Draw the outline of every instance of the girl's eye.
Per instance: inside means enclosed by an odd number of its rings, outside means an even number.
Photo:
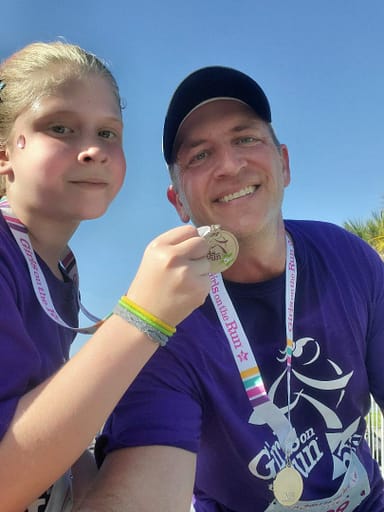
[[[66,134],[71,132],[72,131],[68,128],[62,125],[55,125],[50,127],[51,131],[52,131],[57,134]]]
[[[114,138],[116,136],[114,132],[110,130],[101,130],[100,132],[99,130],[99,134],[102,138],[109,139]]]

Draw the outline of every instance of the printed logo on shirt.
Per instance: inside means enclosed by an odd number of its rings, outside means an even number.
[[[29,506],[25,512],[71,512],[73,503],[72,497],[71,472],[68,471],[49,489],[38,499]]]
[[[343,425],[336,411],[343,399],[347,385],[354,372],[345,373],[334,361],[321,358],[321,351],[319,343],[310,337],[300,339],[294,343],[292,357],[296,359],[296,363],[292,367],[292,378],[300,382],[302,388],[292,396],[289,408],[291,412],[304,401],[312,407],[322,416],[326,429],[326,438],[329,450],[332,456],[332,476],[333,480],[346,473],[351,455],[351,451],[355,451],[362,439],[362,435],[357,432],[361,421],[359,417],[349,425]],[[324,455],[323,449],[318,442],[318,438],[314,428],[309,425],[306,430],[297,433],[297,439],[292,447],[291,461],[293,466],[300,472],[305,480]],[[276,475],[286,464],[285,455],[278,440],[273,443],[265,442],[263,449],[259,451],[249,463],[249,470],[255,476],[263,480],[274,479]],[[278,405],[276,398],[279,392],[279,386],[286,384],[286,366],[284,370],[272,385],[268,393],[271,400]],[[327,395],[332,394],[332,400],[335,405],[332,409],[318,399],[313,396],[313,390],[324,391]],[[314,365],[321,362],[322,376],[327,365],[327,373],[330,377],[321,380],[314,377],[315,373],[312,369]],[[285,415],[288,411],[288,405],[280,408]],[[284,351],[283,356],[277,361],[285,363],[286,356]]]
[[[51,488],[44,493],[35,501],[27,508],[25,512],[45,512],[46,509],[51,495],[52,488]]]

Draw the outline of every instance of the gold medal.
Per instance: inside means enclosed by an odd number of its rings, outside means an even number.
[[[303,492],[303,481],[299,472],[289,464],[277,474],[273,484],[273,492],[276,499],[282,506],[291,506],[298,502]]]
[[[209,251],[207,257],[210,262],[210,273],[219,273],[225,271],[233,264],[237,257],[239,250],[239,248],[237,240],[233,234],[227,231],[221,229],[219,225],[214,225],[210,226],[203,226],[198,228],[199,235],[208,240],[209,244]]]

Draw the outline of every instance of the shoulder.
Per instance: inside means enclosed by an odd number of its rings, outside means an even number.
[[[286,228],[291,234],[311,238],[322,238],[326,239],[330,235],[337,237],[345,237],[355,239],[359,238],[337,225],[329,222],[312,220],[290,220],[288,219],[284,221]]]
[[[9,283],[15,283],[15,282],[21,274],[21,269],[25,267],[25,264],[20,251],[3,217],[0,212],[0,279]]]
[[[348,286],[354,286],[359,292],[371,296],[382,296],[384,287],[384,264],[377,252],[359,237],[339,226],[327,222],[311,221],[286,221],[286,228],[293,238],[298,264],[302,268],[317,275],[330,276],[337,281],[348,283]]]
[[[1,241],[0,248],[2,249],[6,249],[11,245],[15,245],[9,243],[14,241],[13,237],[3,216],[0,211],[0,237]]]
[[[328,254],[332,254],[341,250],[353,250],[352,253],[343,254],[343,257],[347,258],[350,256],[363,255],[367,258],[380,259],[375,251],[364,241],[356,235],[337,225],[328,222],[305,220],[286,220],[285,223],[286,228],[293,238],[294,242],[300,247],[305,246],[313,249],[322,250],[327,250]]]

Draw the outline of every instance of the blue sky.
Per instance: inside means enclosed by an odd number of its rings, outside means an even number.
[[[168,177],[161,150],[161,133],[164,116],[172,91],[187,74],[202,66],[217,64],[235,67],[253,76],[264,89],[271,102],[274,127],[281,141],[287,144],[290,152],[292,182],[286,192],[283,214],[287,218],[320,219],[341,225],[345,220],[367,219],[373,211],[384,207],[383,137],[384,99],[384,2],[380,0],[212,0],[154,0],[97,2],[88,0],[44,1],[14,0],[2,4],[1,13],[0,59],[4,58],[29,42],[40,40],[48,41],[62,37],[87,49],[107,61],[119,84],[126,106],[124,113],[125,129],[124,144],[128,166],[126,183],[104,218],[83,223],[71,242],[79,264],[82,296],[85,306],[100,317],[107,314],[133,278],[144,248],[152,238],[181,223],[165,196]],[[75,350],[85,341],[83,335],[74,345]]]

